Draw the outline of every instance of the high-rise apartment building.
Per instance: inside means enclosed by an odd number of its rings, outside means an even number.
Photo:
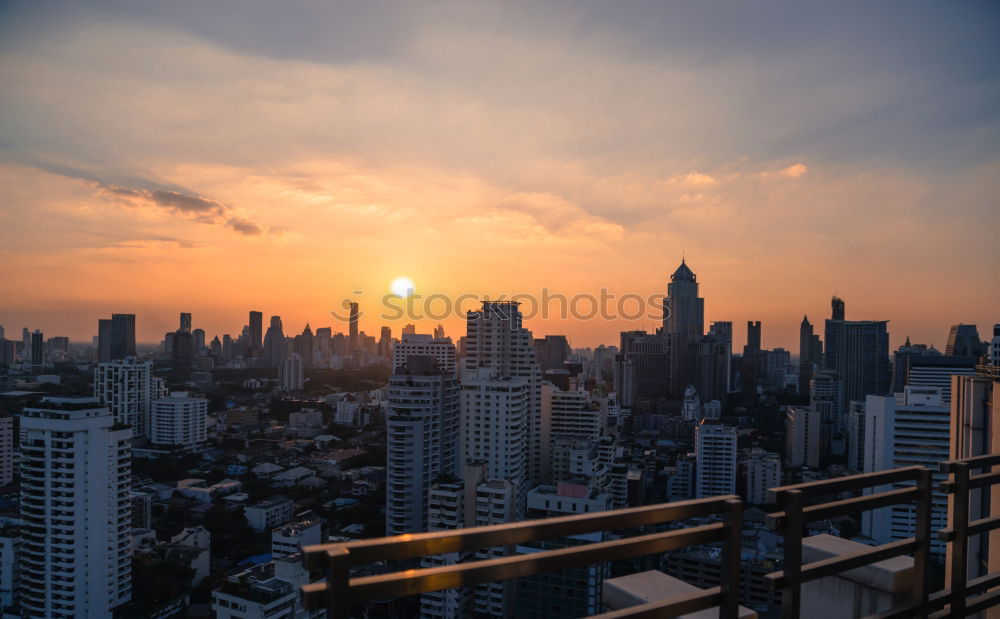
[[[786,414],[786,456],[789,466],[794,467],[806,466],[815,469],[819,468],[821,425],[821,413],[812,407],[798,406],[788,406]]]
[[[734,494],[736,490],[736,453],[737,441],[736,428],[704,420],[695,427],[695,451],[696,465],[695,498]]]
[[[157,445],[191,448],[207,441],[206,424],[208,412],[208,399],[193,397],[186,392],[173,392],[168,396],[153,400],[150,438],[150,442]]]
[[[620,348],[614,364],[614,385],[621,407],[632,408],[645,401],[654,401],[669,396],[671,383],[671,363],[673,362],[667,338],[642,331],[629,331],[620,333]]]
[[[818,335],[814,333],[814,328],[805,315],[800,326],[799,351],[799,393],[804,394],[809,393],[810,385],[815,368],[822,362],[822,345]]]
[[[522,315],[516,302],[484,301],[480,310],[467,312],[467,333],[465,339],[465,355],[463,359],[463,382],[467,376],[478,386],[474,389],[487,388],[480,385],[483,380],[524,381],[524,390],[527,431],[524,456],[527,468],[527,480],[540,480],[543,467],[542,459],[541,372],[536,362],[532,334],[522,326]],[[514,482],[520,492],[526,493],[527,489],[514,480],[490,468],[488,472],[488,479],[506,479]],[[478,370],[484,368],[493,369],[492,378],[484,379]],[[476,408],[479,415],[488,414],[488,409]],[[489,461],[487,457],[473,456],[477,459]]]
[[[131,599],[131,516],[130,487],[131,429],[118,423],[113,415],[93,398],[49,398],[36,407],[26,408],[21,415],[21,515],[25,522],[21,560],[21,604],[28,617],[111,617],[113,609]]]
[[[974,375],[978,358],[969,356],[942,355],[929,355],[909,356],[906,360],[906,376],[905,385],[917,387],[935,387],[941,389],[944,405],[949,405],[951,401],[952,376],[959,375]]]
[[[760,505],[768,503],[767,489],[782,486],[782,469],[780,455],[772,452],[767,452],[758,448],[753,448],[746,463],[746,497],[748,503]]]
[[[304,364],[301,355],[297,353],[292,353],[288,358],[284,359],[279,362],[279,383],[282,391],[301,391],[304,385]]]
[[[957,356],[969,356],[977,358],[985,354],[986,349],[981,340],[976,325],[970,324],[959,324],[951,326],[946,345],[945,354]]]
[[[455,347],[450,338],[435,338],[430,335],[422,334],[404,334],[399,342],[395,343],[391,350],[393,370],[404,367],[411,356],[427,356],[435,360],[440,371],[452,374],[456,374],[456,355]]]
[[[945,480],[948,476],[939,472],[938,463],[949,460],[950,430],[950,407],[945,404],[940,388],[907,386],[903,393],[892,396],[867,396],[865,408],[865,473],[917,465],[926,466],[932,470],[934,477],[931,514],[932,531],[947,527],[947,496],[937,491],[938,483]],[[865,513],[862,521],[865,533],[881,543],[909,538],[912,534],[916,516],[913,504],[904,504]],[[932,553],[944,558],[945,544],[932,535]],[[896,488],[912,486],[912,482],[896,484]]]
[[[0,416],[0,487],[5,486],[12,483],[14,475],[13,456],[13,438],[14,432],[13,417],[8,414]]]
[[[349,346],[350,354],[356,354],[356,352],[359,348],[359,304],[355,302],[350,303],[349,324]]]
[[[112,360],[111,353],[112,331],[112,323],[111,319],[98,319],[97,354],[97,358],[98,362],[107,362]]]
[[[456,477],[459,473],[460,393],[458,381],[453,371],[441,368],[431,356],[412,355],[390,376],[388,388],[389,397],[386,409],[387,442],[386,497],[386,534],[391,535],[427,531],[429,526],[427,516],[428,494],[433,483],[441,475]]]
[[[102,406],[107,407],[118,423],[132,426],[133,437],[150,437],[150,429],[152,402],[166,395],[166,391],[162,380],[152,375],[152,362],[140,361],[133,356],[108,362],[98,364],[94,372],[94,396]]]

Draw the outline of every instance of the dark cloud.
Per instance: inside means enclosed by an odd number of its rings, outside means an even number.
[[[159,190],[155,190],[148,193],[149,198],[159,205],[164,207],[171,208],[186,212],[195,213],[201,213],[214,212],[221,215],[225,212],[225,208],[219,203],[200,197],[188,195],[173,191]]]
[[[227,225],[239,233],[246,235],[259,235],[263,233],[263,231],[261,227],[254,223],[243,219],[234,217],[228,220]]]

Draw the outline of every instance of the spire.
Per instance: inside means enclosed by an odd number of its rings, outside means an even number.
[[[682,280],[695,281],[695,275],[686,264],[685,260],[682,256],[682,261],[679,267],[675,271],[671,277],[673,281]]]
[[[907,336],[905,342],[904,346],[907,347],[911,347],[911,344],[909,336]]]

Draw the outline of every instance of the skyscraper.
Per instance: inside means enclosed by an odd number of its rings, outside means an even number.
[[[682,258],[682,262],[672,275],[664,305],[663,325],[661,335],[665,340],[669,358],[669,393],[676,397],[680,397],[687,385],[693,382],[692,352],[689,348],[704,335],[704,300],[698,296],[698,284],[695,275]]]
[[[846,415],[848,402],[855,400],[863,400],[869,395],[887,395],[890,390],[890,367],[888,345],[887,321],[848,321],[842,318],[832,318],[826,321],[824,367],[836,373],[841,388],[838,415]],[[833,303],[833,316],[844,316],[844,302],[834,296]]]
[[[523,379],[526,384],[526,420],[528,424],[528,432],[526,456],[528,468],[526,479],[533,480],[540,479],[542,469],[541,381],[541,371],[535,360],[535,351],[531,332],[522,326],[522,316],[517,302],[483,301],[481,310],[467,312],[466,354],[463,360],[464,368],[463,377],[468,376],[479,383],[485,380]],[[492,378],[486,379],[475,373],[480,368],[489,368],[493,370]],[[496,475],[491,468],[486,476],[490,479],[514,479],[501,475]],[[493,388],[483,386],[488,392]],[[487,460],[477,455],[476,459]]]
[[[286,353],[287,347],[283,330],[280,316],[272,316],[270,320],[270,325],[265,335],[263,345],[263,354],[267,367],[277,368],[282,360],[286,359]]]
[[[811,407],[799,406],[789,406],[786,413],[786,459],[789,466],[794,467],[807,466],[814,469],[819,469],[821,425],[821,413]]]
[[[31,340],[30,359],[31,365],[35,368],[39,368],[43,366],[45,361],[44,348],[44,336],[42,332],[36,329],[31,335]]]
[[[350,354],[356,354],[356,352],[359,348],[359,341],[358,337],[359,333],[359,304],[355,302],[350,303],[349,328],[349,346]]]
[[[157,399],[152,403],[150,430],[150,442],[156,445],[174,446],[190,448],[207,441],[206,422],[208,411],[208,399],[189,396],[187,392],[174,392]]]
[[[249,311],[249,340],[247,354],[247,359],[258,357],[262,351],[262,336],[263,332],[262,323],[262,312],[258,311]]]
[[[814,333],[814,328],[805,315],[800,326],[799,349],[799,384],[798,388],[800,394],[808,394],[813,374],[817,365],[821,363],[822,345],[817,334]]]
[[[118,425],[113,416],[93,398],[48,398],[38,407],[26,408],[21,416],[22,446],[21,516],[24,522],[21,569],[22,605],[30,617],[111,617],[112,609],[131,599],[131,512],[130,489],[131,429]]]
[[[99,319],[98,324],[98,335],[97,358],[98,362],[108,362],[112,360],[111,354],[112,332],[112,319]]]
[[[186,332],[192,332],[192,317],[191,313],[181,312],[179,316],[179,331]]]
[[[946,346],[945,354],[949,355],[979,357],[985,354],[985,347],[980,339],[976,325],[968,324],[958,324],[951,327],[949,333]]]
[[[845,320],[845,302],[837,296],[833,296],[831,300],[831,316],[832,320]]]
[[[456,375],[455,347],[450,338],[435,338],[426,334],[404,334],[401,340],[395,344],[392,350],[392,367],[394,374],[397,369],[405,367],[410,356],[424,356],[434,358],[439,371]]]
[[[459,472],[459,384],[453,370],[441,368],[433,357],[410,355],[395,370],[389,381],[389,399],[387,408],[386,533],[391,535],[428,530],[427,507],[428,493],[436,478],[442,475],[456,477]]]
[[[614,384],[620,405],[627,408],[635,407],[646,401],[655,401],[670,395],[672,357],[668,348],[667,338],[642,331],[629,331],[620,333],[620,343],[619,352],[615,359],[614,368],[615,373]]]
[[[111,329],[110,360],[122,359],[126,357],[134,357],[136,353],[135,326],[135,314],[112,314],[111,321]]]
[[[298,391],[302,389],[304,385],[304,373],[303,369],[304,365],[301,355],[297,353],[293,353],[288,357],[279,361],[279,383],[282,391]]]
[[[747,338],[744,350],[745,353],[755,353],[762,350],[762,325],[761,321],[747,321]]]

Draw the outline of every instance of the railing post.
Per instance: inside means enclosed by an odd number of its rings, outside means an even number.
[[[914,587],[914,600],[919,603],[922,614],[925,617],[928,598],[930,554],[931,548],[932,473],[929,469],[925,468],[918,472],[917,480],[918,495],[916,507],[915,531],[914,536],[917,546],[914,555],[915,580]]]
[[[349,619],[351,609],[349,591],[350,563],[350,550],[344,546],[340,545],[330,549],[327,553],[328,558],[327,581],[328,600],[327,605],[327,619]]]
[[[742,534],[743,502],[738,499],[730,499],[725,502],[724,523],[726,527],[727,537],[723,544],[720,568],[721,572],[720,577],[721,601],[719,607],[719,619],[737,619],[739,612],[739,604],[741,577],[740,567]]]
[[[791,489],[784,492],[785,500],[784,554],[783,571],[785,583],[782,589],[782,618],[787,619],[798,619],[800,613],[801,593],[802,544],[804,524],[803,519],[803,496],[800,490]]]
[[[952,544],[951,567],[951,593],[950,597],[951,607],[951,617],[965,617],[966,601],[969,510],[969,464],[965,462],[955,462],[953,466],[955,486],[954,485],[952,525],[954,532]]]

